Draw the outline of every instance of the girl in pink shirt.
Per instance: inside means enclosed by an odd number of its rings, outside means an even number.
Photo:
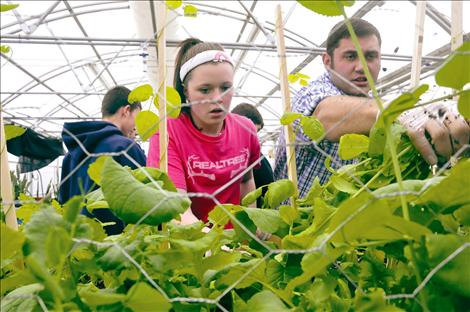
[[[259,166],[260,148],[254,124],[245,117],[228,113],[233,95],[233,85],[234,71],[232,59],[219,44],[203,42],[197,39],[190,38],[182,42],[181,47],[176,59],[174,82],[175,89],[179,92],[183,103],[191,104],[182,109],[180,116],[175,119],[168,119],[168,173],[178,190],[190,193],[202,193],[197,196],[190,195],[192,202],[191,209],[182,216],[182,224],[188,224],[200,220],[206,222],[209,213],[217,203],[240,204],[240,200],[251,191],[256,190],[251,168]],[[151,137],[147,166],[159,167],[159,133]]]

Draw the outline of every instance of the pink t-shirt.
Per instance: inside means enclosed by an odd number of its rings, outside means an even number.
[[[220,135],[215,137],[206,135],[197,130],[186,113],[182,113],[177,119],[168,119],[168,172],[169,176],[177,188],[186,190],[191,193],[203,193],[212,194],[216,193],[215,197],[221,204],[240,204],[240,189],[241,177],[233,181],[230,181],[249,166],[260,158],[260,147],[254,124],[245,117],[230,113],[226,116],[224,129]],[[213,199],[205,197],[191,197],[192,204],[191,208],[193,213],[197,218],[206,222],[209,213],[216,204]],[[147,166],[154,167],[159,167],[159,132],[151,138],[147,162]]]

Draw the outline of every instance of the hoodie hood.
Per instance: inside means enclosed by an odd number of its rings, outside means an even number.
[[[86,121],[82,122],[64,123],[64,129],[62,132],[62,136],[64,143],[69,151],[79,148],[80,150],[81,148],[78,144],[77,140],[80,141],[87,150],[93,150],[95,146],[96,146],[105,139],[114,135],[123,136],[123,133],[112,123],[105,121]]]

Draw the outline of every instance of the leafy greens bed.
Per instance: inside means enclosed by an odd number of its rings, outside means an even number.
[[[469,158],[463,157],[450,168],[433,175],[407,138],[402,127],[394,123],[397,114],[414,106],[427,87],[423,86],[401,96],[383,109],[370,136],[346,135],[340,140],[340,156],[344,159],[358,158],[358,162],[335,170],[325,163],[332,173],[331,179],[323,186],[316,180],[306,198],[294,200],[297,186],[288,180],[277,181],[268,186],[261,209],[246,208],[263,193],[259,189],[247,195],[241,205],[219,205],[210,214],[211,231],[203,232],[204,224],[180,225],[172,221],[190,206],[189,198],[177,192],[167,175],[154,168],[129,169],[120,167],[111,157],[99,157],[88,172],[100,188],[84,197],[74,197],[62,207],[55,200],[39,202],[20,194],[21,206],[16,213],[22,222],[18,232],[1,223],[1,311],[214,311],[219,310],[244,311],[464,311],[470,304],[470,245],[468,235],[470,223]],[[451,55],[435,77],[440,85],[460,90],[459,110],[468,119],[468,90],[462,90],[469,81],[468,75],[454,75],[467,67],[469,49],[468,43]],[[101,224],[80,214],[82,206],[89,210],[109,208],[128,224],[123,234],[107,237]],[[299,118],[306,134],[316,141],[323,137],[322,125],[314,118],[287,113],[280,121],[286,125]],[[352,1],[333,1],[319,7],[312,2],[298,1],[318,13],[329,15],[344,15],[343,5],[351,5]],[[257,229],[273,235],[269,241],[260,241],[256,235]],[[224,226],[230,221],[235,227],[229,231]]]

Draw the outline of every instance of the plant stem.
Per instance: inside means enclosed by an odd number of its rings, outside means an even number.
[[[351,197],[354,198],[364,191],[369,185],[383,173],[383,169],[385,168],[380,168],[382,169],[378,170],[376,174],[365,184]]]
[[[400,193],[400,198],[402,209],[404,219],[408,221],[410,220],[408,207],[405,196],[403,194],[403,183],[397,153],[392,134],[391,127],[391,123],[385,116],[384,120],[384,124],[386,139],[386,143],[389,149],[393,165],[394,171],[397,181]],[[342,4],[338,0],[336,2],[341,11],[355,47],[365,74],[370,85],[373,96],[381,113],[384,109],[381,100],[378,96],[376,88],[360,45],[356,34],[345,12]],[[419,285],[422,280],[418,268],[415,254],[411,243],[410,248],[412,265],[415,271],[416,277]],[[420,294],[423,298],[423,309],[427,311],[429,310],[427,306],[426,297],[424,290]]]

